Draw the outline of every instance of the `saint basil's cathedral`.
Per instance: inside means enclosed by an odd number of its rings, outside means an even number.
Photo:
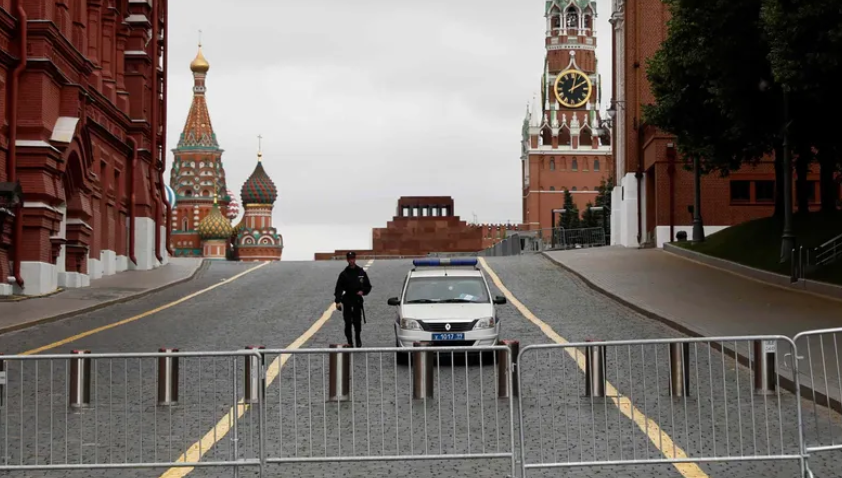
[[[199,52],[190,67],[194,77],[193,101],[177,146],[174,151],[168,198],[173,205],[170,242],[175,256],[248,261],[281,260],[284,239],[272,225],[272,212],[277,196],[277,188],[262,166],[262,151],[258,151],[256,167],[241,189],[243,216],[235,227],[234,223],[241,210],[231,190],[227,187],[221,149],[212,126],[205,96],[206,90],[205,81],[209,67],[199,44]]]

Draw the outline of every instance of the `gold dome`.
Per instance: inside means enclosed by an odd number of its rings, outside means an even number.
[[[197,55],[190,65],[191,70],[195,73],[207,73],[209,69],[209,64],[203,55],[200,43],[199,48]]]
[[[211,211],[198,225],[198,231],[199,235],[202,240],[220,240],[229,239],[234,231],[230,221],[222,215],[215,198],[213,207]]]

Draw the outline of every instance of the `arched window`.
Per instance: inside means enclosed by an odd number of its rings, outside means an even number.
[[[571,6],[567,11],[566,16],[566,27],[569,29],[579,29],[579,17],[578,12],[575,8]]]
[[[572,145],[571,135],[569,130],[567,127],[563,127],[560,131],[559,136],[559,146],[568,146],[568,147]]]
[[[555,187],[553,186],[551,186],[550,189],[550,191],[555,191]]]
[[[593,164],[593,170],[596,171],[600,171],[600,164],[598,159],[594,159]]]
[[[549,167],[551,171],[555,171],[556,167],[556,165],[554,159],[551,159],[549,163]]]
[[[543,145],[552,145],[552,132],[551,127],[547,126],[542,130],[541,137],[542,137]]]
[[[184,218],[182,224],[182,231],[189,231],[189,225],[188,218]]]
[[[583,128],[580,134],[580,138],[579,145],[580,148],[592,148],[592,144],[593,138],[590,128]]]
[[[578,163],[577,159],[574,158],[572,161],[572,168],[570,168],[574,171],[578,171]]]
[[[584,16],[584,28],[587,29],[592,29],[593,27],[593,19],[592,15],[586,13]]]
[[[583,191],[587,191],[589,190],[588,187],[583,187]]]
[[[577,187],[574,186],[572,189],[573,192],[576,192],[577,191]]]

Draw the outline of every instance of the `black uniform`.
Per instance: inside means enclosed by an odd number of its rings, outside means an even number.
[[[342,309],[345,326],[345,334],[349,345],[353,345],[351,330],[353,325],[355,329],[356,343],[356,347],[361,347],[361,326],[363,302],[363,297],[358,294],[361,290],[364,295],[368,295],[373,287],[370,282],[366,272],[363,268],[358,266],[352,267],[349,265],[340,274],[337,280],[335,291],[335,304],[342,304]]]

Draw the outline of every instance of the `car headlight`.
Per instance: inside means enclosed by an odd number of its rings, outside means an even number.
[[[415,320],[402,318],[400,322],[400,328],[407,330],[423,330],[419,322]]]
[[[495,325],[495,320],[492,316],[491,318],[480,319],[476,324],[473,329],[484,329],[493,328]]]

